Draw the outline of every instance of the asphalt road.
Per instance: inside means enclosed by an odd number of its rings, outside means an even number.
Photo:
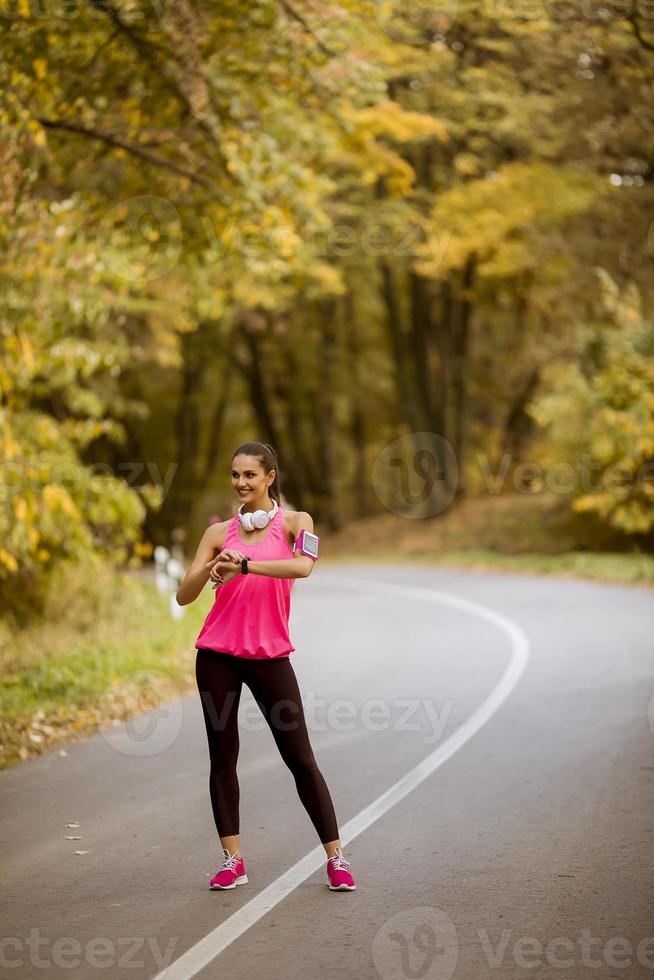
[[[322,566],[294,588],[291,632],[297,650],[292,654],[316,756],[332,793],[344,845],[359,887],[351,894],[326,888],[325,854],[248,688],[240,704],[241,847],[250,883],[228,892],[211,892],[206,884],[220,861],[208,794],[208,756],[199,698],[195,693],[115,728],[0,773],[3,918],[0,943],[0,977],[87,980],[111,978],[308,980],[351,977],[390,980],[480,980],[484,978],[654,978],[654,639],[654,592],[569,580],[408,568]]]

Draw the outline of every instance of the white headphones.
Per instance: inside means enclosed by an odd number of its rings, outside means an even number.
[[[259,509],[252,512],[246,512],[242,513],[242,509],[245,505],[245,502],[239,506],[237,513],[242,527],[247,531],[252,531],[256,529],[263,529],[273,520],[278,510],[278,504],[276,500],[273,503],[273,508],[269,511]]]

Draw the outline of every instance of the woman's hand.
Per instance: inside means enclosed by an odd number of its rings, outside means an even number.
[[[218,559],[221,560],[231,560],[236,563],[240,564],[241,560],[247,556],[245,554],[237,550],[232,549],[228,549],[220,552]]]
[[[212,588],[215,588],[230,581],[236,576],[240,574],[240,565],[232,562],[219,562],[212,570],[210,574],[210,579],[212,582]]]
[[[238,574],[240,574],[240,561],[246,556],[239,551],[230,549],[221,552],[216,558],[209,562],[207,566],[210,570],[209,577],[212,583],[212,588],[215,589],[220,585],[228,582]]]
[[[208,561],[205,566],[210,573],[219,562],[227,563],[232,562],[235,564],[239,564],[243,557],[247,557],[237,550],[228,549],[222,551],[217,555]]]

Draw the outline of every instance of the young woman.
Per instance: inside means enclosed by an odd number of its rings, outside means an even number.
[[[310,576],[315,558],[293,547],[304,531],[313,533],[313,520],[307,512],[286,512],[281,506],[278,461],[272,446],[250,441],[240,446],[232,456],[232,484],[240,505],[234,518],[208,527],[176,596],[181,606],[195,600],[209,579],[214,583],[216,597],[196,641],[196,677],[203,708],[210,758],[210,798],[215,822],[225,858],[218,872],[210,881],[211,889],[229,889],[248,881],[240,848],[239,821],[239,786],[236,769],[239,746],[237,715],[243,681],[247,684],[266,719],[282,757],[294,776],[297,792],[326,850],[328,885],[333,890],[355,890],[356,884],[341,848],[332,798],[312,751],[296,676],[289,656],[294,650],[288,631],[291,592],[295,579]]]

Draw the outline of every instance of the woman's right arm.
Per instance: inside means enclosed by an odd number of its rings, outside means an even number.
[[[228,521],[223,523],[211,525],[206,529],[200,542],[193,560],[176,594],[176,598],[179,605],[185,605],[194,601],[201,592],[209,578],[212,567],[219,559],[219,554],[225,539],[226,528]]]

